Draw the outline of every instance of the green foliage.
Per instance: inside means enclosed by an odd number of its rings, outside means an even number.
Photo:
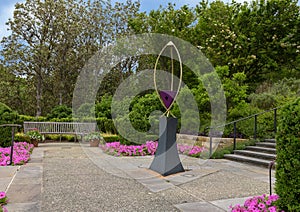
[[[18,115],[18,122],[24,123],[22,122],[27,121],[31,121],[35,122],[34,121],[38,122],[42,122],[46,121],[47,118],[42,116],[37,117],[25,115]]]
[[[219,66],[215,68],[218,75],[213,73],[209,73],[202,76],[201,81],[198,86],[192,89],[194,96],[199,108],[201,124],[200,131],[203,132],[206,127],[210,126],[210,120],[211,118],[209,112],[211,109],[211,101],[216,101],[220,98],[222,98],[219,93],[217,95],[215,90],[217,87],[216,83],[218,79],[216,78],[220,78],[222,83],[225,94],[227,105],[227,109],[229,112],[240,104],[244,104],[247,97],[247,90],[248,86],[245,84],[246,76],[244,73],[235,73],[233,77],[229,76],[230,71],[228,66]],[[211,93],[215,93],[215,95],[210,97],[208,94],[207,90],[211,90]],[[203,84],[206,83],[206,86]]]
[[[64,135],[54,134],[49,134],[45,135],[45,140],[60,141],[60,140],[65,141],[75,141],[75,135],[70,135],[62,134]],[[81,139],[80,137],[79,139]]]
[[[281,113],[281,118],[279,121],[278,129],[276,139],[276,151],[277,155],[276,162],[276,179],[275,186],[276,192],[280,197],[278,204],[281,210],[288,211],[299,211],[300,209],[300,144],[300,139],[299,135],[300,129],[300,99],[298,99],[291,104],[287,105],[282,109]]]
[[[92,132],[84,136],[84,140],[88,141],[91,140],[98,140],[102,141],[103,139],[102,134],[101,136],[100,132]]]
[[[118,141],[120,140],[120,136],[116,135],[103,135],[103,137],[105,141],[105,142],[109,143],[113,142]]]
[[[273,82],[284,77],[299,76],[299,63],[296,61],[299,56],[297,48],[298,45],[296,39],[299,38],[299,29],[298,25],[299,21],[299,6],[296,1],[288,0],[270,0],[268,1],[251,1],[251,3],[240,3],[234,2],[227,4],[222,1],[202,1],[196,9],[198,21],[195,27],[195,39],[194,44],[200,48],[210,60],[214,66],[218,66],[228,65],[230,68],[230,77],[233,73],[244,72],[247,76],[247,83],[254,86],[266,80],[270,80]]]
[[[112,96],[110,95],[105,95],[101,97],[101,101],[100,102],[96,104],[95,109],[96,117],[105,117],[109,119],[113,118],[111,116],[111,108]]]
[[[265,112],[265,111],[251,105],[251,104],[246,103],[242,103],[240,104],[239,104],[229,112],[228,119],[230,121],[234,121],[245,118],[245,117],[252,116],[252,118],[251,118],[237,122],[236,126],[237,128],[237,135],[238,137],[247,138],[253,138],[254,134],[254,126],[255,120],[254,115],[258,113],[257,117],[257,130],[256,134],[257,138],[270,138],[274,137],[274,111]],[[224,136],[232,137],[233,135],[233,124],[226,126],[224,133]]]
[[[30,137],[26,134],[18,132],[19,133],[15,133],[14,140],[16,142],[28,142],[29,144],[30,140]]]
[[[55,106],[47,116],[47,119],[50,120],[54,118],[60,118],[58,119],[65,118],[72,118],[72,109],[65,105],[57,105],[59,106]]]
[[[86,103],[82,104],[76,111],[75,116],[77,118],[82,118],[80,119],[84,118],[95,117],[95,105],[92,103]]]
[[[40,116],[48,113],[57,103],[71,105],[72,101],[72,95],[79,71],[95,52],[112,42],[114,42],[119,35],[125,35],[128,31],[127,20],[134,17],[139,7],[139,3],[135,1],[127,1],[123,3],[114,3],[110,1],[95,0],[91,1],[84,1],[64,0],[60,1],[50,0],[45,1],[33,0],[27,0],[16,4],[13,14],[15,16],[7,21],[7,25],[11,34],[2,40],[1,55],[1,60],[3,60],[4,68],[3,73],[1,68],[1,74],[6,72],[0,81],[6,80],[0,84],[0,88],[5,88],[5,96],[0,94],[0,100],[5,100],[5,102],[15,102],[13,107],[27,114]],[[122,70],[117,69],[117,75],[113,75],[122,79]],[[118,81],[114,78],[110,78],[112,82]]]
[[[18,116],[19,115],[6,105],[2,103],[0,103],[0,125],[3,124],[15,124]],[[0,146],[5,147],[9,146],[11,145],[12,135],[12,131],[11,127],[0,127]]]
[[[276,107],[281,106],[287,103],[287,102],[291,102],[295,101],[298,97],[300,93],[300,79],[290,78],[285,78],[281,80],[280,80],[275,83],[264,83],[258,87],[256,93],[251,94],[249,97],[250,100],[252,105],[265,110]]]
[[[125,145],[134,145],[136,144],[127,140],[121,136],[117,135],[112,135],[106,136],[104,135],[103,137],[105,141],[105,142],[109,143],[113,142],[118,141],[122,144]]]
[[[211,158],[214,159],[220,159],[224,158],[224,155],[227,154],[231,154],[235,151],[233,149],[233,145],[227,146],[229,145],[222,147],[219,146],[215,152],[213,154]],[[254,140],[243,140],[245,141],[241,141],[237,142],[236,147],[237,150],[242,150],[249,146],[255,145],[256,141]]]
[[[129,26],[134,32],[139,33],[145,33],[149,32],[156,33],[160,33],[172,35],[188,40],[191,33],[192,25],[195,20],[195,15],[192,10],[185,6],[184,6],[179,9],[175,9],[173,4],[169,3],[167,7],[165,8],[160,7],[160,9],[151,11],[147,17],[146,13],[141,13],[136,17],[129,20]]]
[[[78,120],[71,117],[66,117],[68,118],[53,118],[47,121],[56,122],[72,122]]]
[[[41,134],[36,130],[33,130],[29,131],[25,134],[32,140],[36,140],[40,141],[44,139],[43,135]]]
[[[143,132],[147,132],[150,128],[150,124],[149,120],[154,120],[150,118],[152,117],[150,116],[155,115],[155,116],[157,120],[157,115],[156,115],[152,113],[155,111],[164,111],[163,107],[160,102],[158,98],[156,93],[153,93],[149,94],[145,94],[147,95],[137,97],[132,106],[131,112],[129,113],[129,117],[133,127],[137,130]],[[159,133],[157,132],[152,132],[155,133]]]
[[[116,134],[117,132],[112,119],[109,119],[105,117],[100,117],[102,118],[96,118],[96,120],[98,128],[100,131],[101,132]]]

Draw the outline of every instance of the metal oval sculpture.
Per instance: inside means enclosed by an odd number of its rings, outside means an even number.
[[[166,110],[165,115],[166,113],[167,117],[171,114],[174,118],[174,116],[170,111],[170,110],[173,105],[174,104],[179,92],[181,86],[182,78],[182,63],[180,55],[178,50],[174,43],[170,40],[162,49],[159,54],[156,60],[156,62],[154,68],[154,86],[158,96],[162,104]],[[159,90],[157,86],[156,78],[157,66],[160,58],[162,54],[166,49],[167,47],[174,48],[178,57],[178,59],[180,66],[179,82],[178,87],[175,91],[174,88],[174,70],[173,59],[172,50],[171,53],[171,59],[172,66],[171,68],[172,72],[171,81],[171,85],[170,90]]]

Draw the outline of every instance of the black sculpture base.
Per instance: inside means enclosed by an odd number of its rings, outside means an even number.
[[[154,159],[151,164],[150,169],[159,173],[164,176],[170,175],[173,174],[180,172],[184,172],[184,169],[181,163],[178,153],[176,139],[177,118],[167,117],[164,116],[160,118],[159,126],[160,138],[159,136],[158,146],[155,155]]]

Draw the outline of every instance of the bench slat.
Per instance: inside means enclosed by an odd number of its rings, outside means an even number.
[[[75,134],[82,135],[87,134],[91,132],[96,131],[96,123],[90,123],[70,122],[24,122],[24,133],[26,133],[31,130],[36,129],[42,134]]]

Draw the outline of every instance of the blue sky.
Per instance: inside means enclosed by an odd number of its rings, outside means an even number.
[[[7,22],[8,18],[12,18],[13,16],[14,5],[18,2],[25,2],[25,0],[0,0],[0,40],[1,40],[3,36],[7,36],[9,33],[7,30],[7,25],[6,27],[5,22]],[[140,9],[142,10],[140,11],[149,11],[153,9],[158,9],[160,4],[161,5],[165,6],[170,2],[174,3],[179,7],[186,4],[190,6],[190,7],[194,7],[197,3],[201,1],[202,0],[174,0],[170,1],[162,0],[140,0],[141,5]],[[117,1],[121,2],[125,2],[127,0],[113,0],[113,2]],[[250,0],[237,0],[237,2],[241,2],[248,1]],[[231,0],[223,0],[226,2],[231,2]]]

